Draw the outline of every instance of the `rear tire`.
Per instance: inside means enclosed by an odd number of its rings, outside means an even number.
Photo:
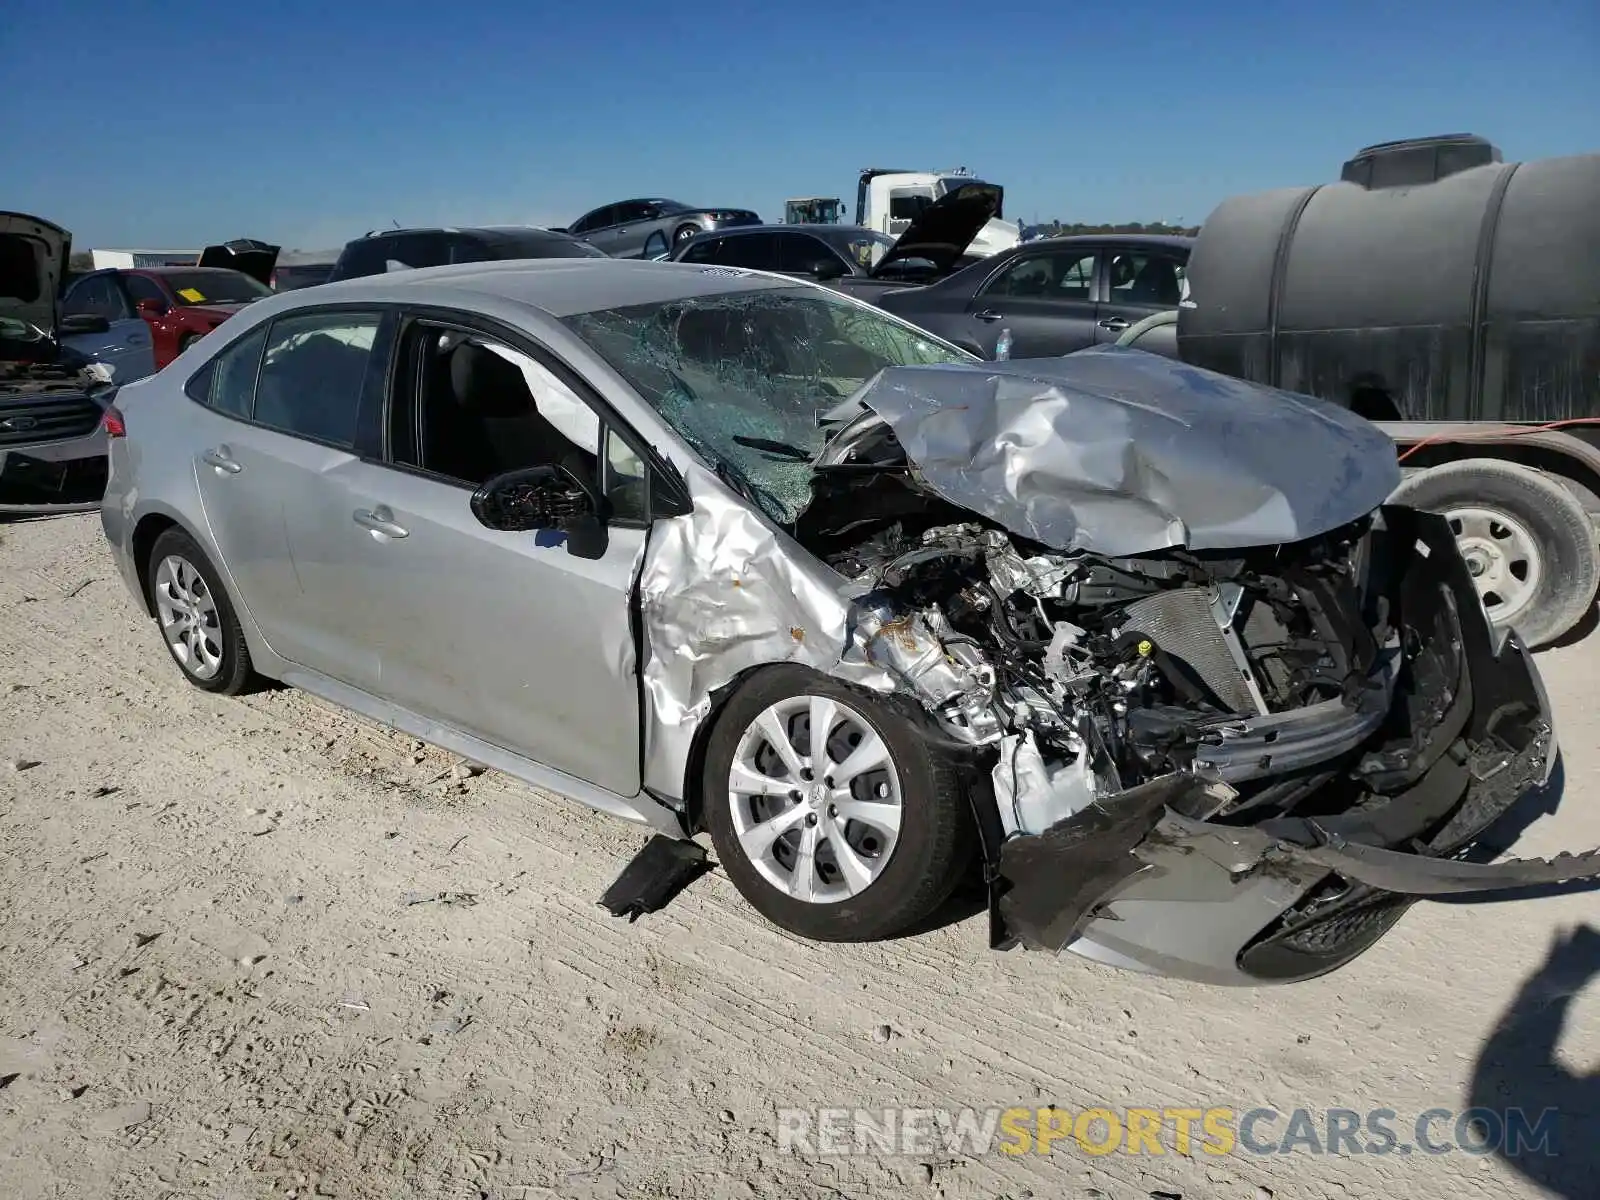
[[[1600,571],[1593,526],[1580,501],[1556,477],[1521,465],[1487,458],[1446,463],[1405,479],[1390,501],[1439,513],[1449,519],[1493,624],[1514,629],[1529,647],[1539,647],[1555,641],[1579,622],[1593,605]]]
[[[881,700],[807,668],[787,665],[768,668],[752,678],[726,703],[708,740],[702,787],[704,820],[723,868],[743,896],[766,918],[787,931],[822,942],[873,941],[905,933],[926,920],[948,899],[969,863],[973,845],[970,811],[960,778],[950,764],[919,735],[910,721]],[[828,733],[813,747],[810,726],[817,714],[827,721]],[[762,795],[748,790],[761,778],[776,785]]]
[[[250,653],[234,609],[217,572],[192,536],[174,527],[160,534],[151,547],[145,570],[146,594],[169,653],[190,683],[204,691],[234,696],[248,689],[255,678]]]
[[[203,335],[196,333],[191,333],[184,336],[179,343],[179,354],[187,352]]]

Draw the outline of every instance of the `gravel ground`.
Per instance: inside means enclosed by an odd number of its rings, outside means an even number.
[[[1155,981],[1067,959],[989,952],[978,916],[891,945],[807,945],[763,923],[718,873],[701,879],[667,910],[627,925],[595,903],[644,835],[493,773],[463,778],[452,757],[285,689],[225,701],[186,686],[112,569],[94,516],[0,526],[0,1197],[495,1197],[1150,1197],[1593,1197],[1600,1095],[1600,925],[1595,891],[1485,904],[1421,904],[1373,951],[1329,979],[1249,993]],[[1292,1109],[1394,1109],[1403,1142],[1417,1113],[1474,1106],[1563,1109],[1558,1156],[1201,1153],[1090,1155],[1066,1140],[1049,1153],[793,1154],[778,1141],[777,1107],[1271,1107],[1285,1115],[1264,1136],[1282,1138]],[[1562,803],[1526,828],[1519,854],[1600,844],[1600,638],[1542,655],[1565,751]]]

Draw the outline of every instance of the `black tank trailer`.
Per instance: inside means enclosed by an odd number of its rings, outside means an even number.
[[[1161,314],[1129,329],[1120,341],[1225,373],[1340,403],[1379,423],[1396,443],[1405,475],[1396,499],[1448,515],[1494,624],[1514,627],[1533,646],[1557,640],[1592,613],[1600,566],[1596,531],[1600,526],[1600,153],[1506,164],[1497,148],[1475,135],[1450,135],[1369,146],[1344,164],[1340,181],[1227,198],[1204,222],[1188,264],[1189,295],[1178,312]]]

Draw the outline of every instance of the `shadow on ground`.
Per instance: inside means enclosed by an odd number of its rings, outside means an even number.
[[[1600,972],[1600,930],[1586,925],[1557,936],[1541,966],[1526,981],[1481,1048],[1469,1084],[1469,1106],[1492,1111],[1501,1122],[1503,1138],[1497,1154],[1524,1177],[1563,1200],[1590,1200],[1600,1193],[1600,1138],[1600,1072],[1581,1073],[1558,1061],[1557,1051],[1572,1002]],[[1521,1139],[1509,1134],[1514,1130],[1531,1130],[1533,1136]],[[1520,1121],[1511,1114],[1520,1109]]]

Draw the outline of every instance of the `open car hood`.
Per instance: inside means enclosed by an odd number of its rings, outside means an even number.
[[[202,267],[213,267],[237,270],[270,287],[272,273],[280,251],[280,247],[252,239],[237,239],[222,244],[207,246],[200,255],[196,265]]]
[[[1313,398],[1241,381],[1144,351],[1104,345],[1058,358],[946,366],[889,367],[829,416],[849,419],[814,461],[818,469],[847,462],[886,423],[923,482],[940,496],[1052,549],[1124,556],[1183,546],[1198,550],[1270,546],[1307,540],[1365,516],[1382,505],[1401,480],[1393,442],[1374,425],[1347,410]]]
[[[928,259],[935,263],[942,274],[951,271],[974,240],[1001,208],[1003,189],[997,185],[975,181],[961,185],[923,210],[911,223],[873,269],[875,275],[892,263],[915,258]]]
[[[16,212],[0,212],[0,316],[22,321],[54,337],[57,331],[57,301],[70,256],[71,236],[68,231],[42,218]]]

